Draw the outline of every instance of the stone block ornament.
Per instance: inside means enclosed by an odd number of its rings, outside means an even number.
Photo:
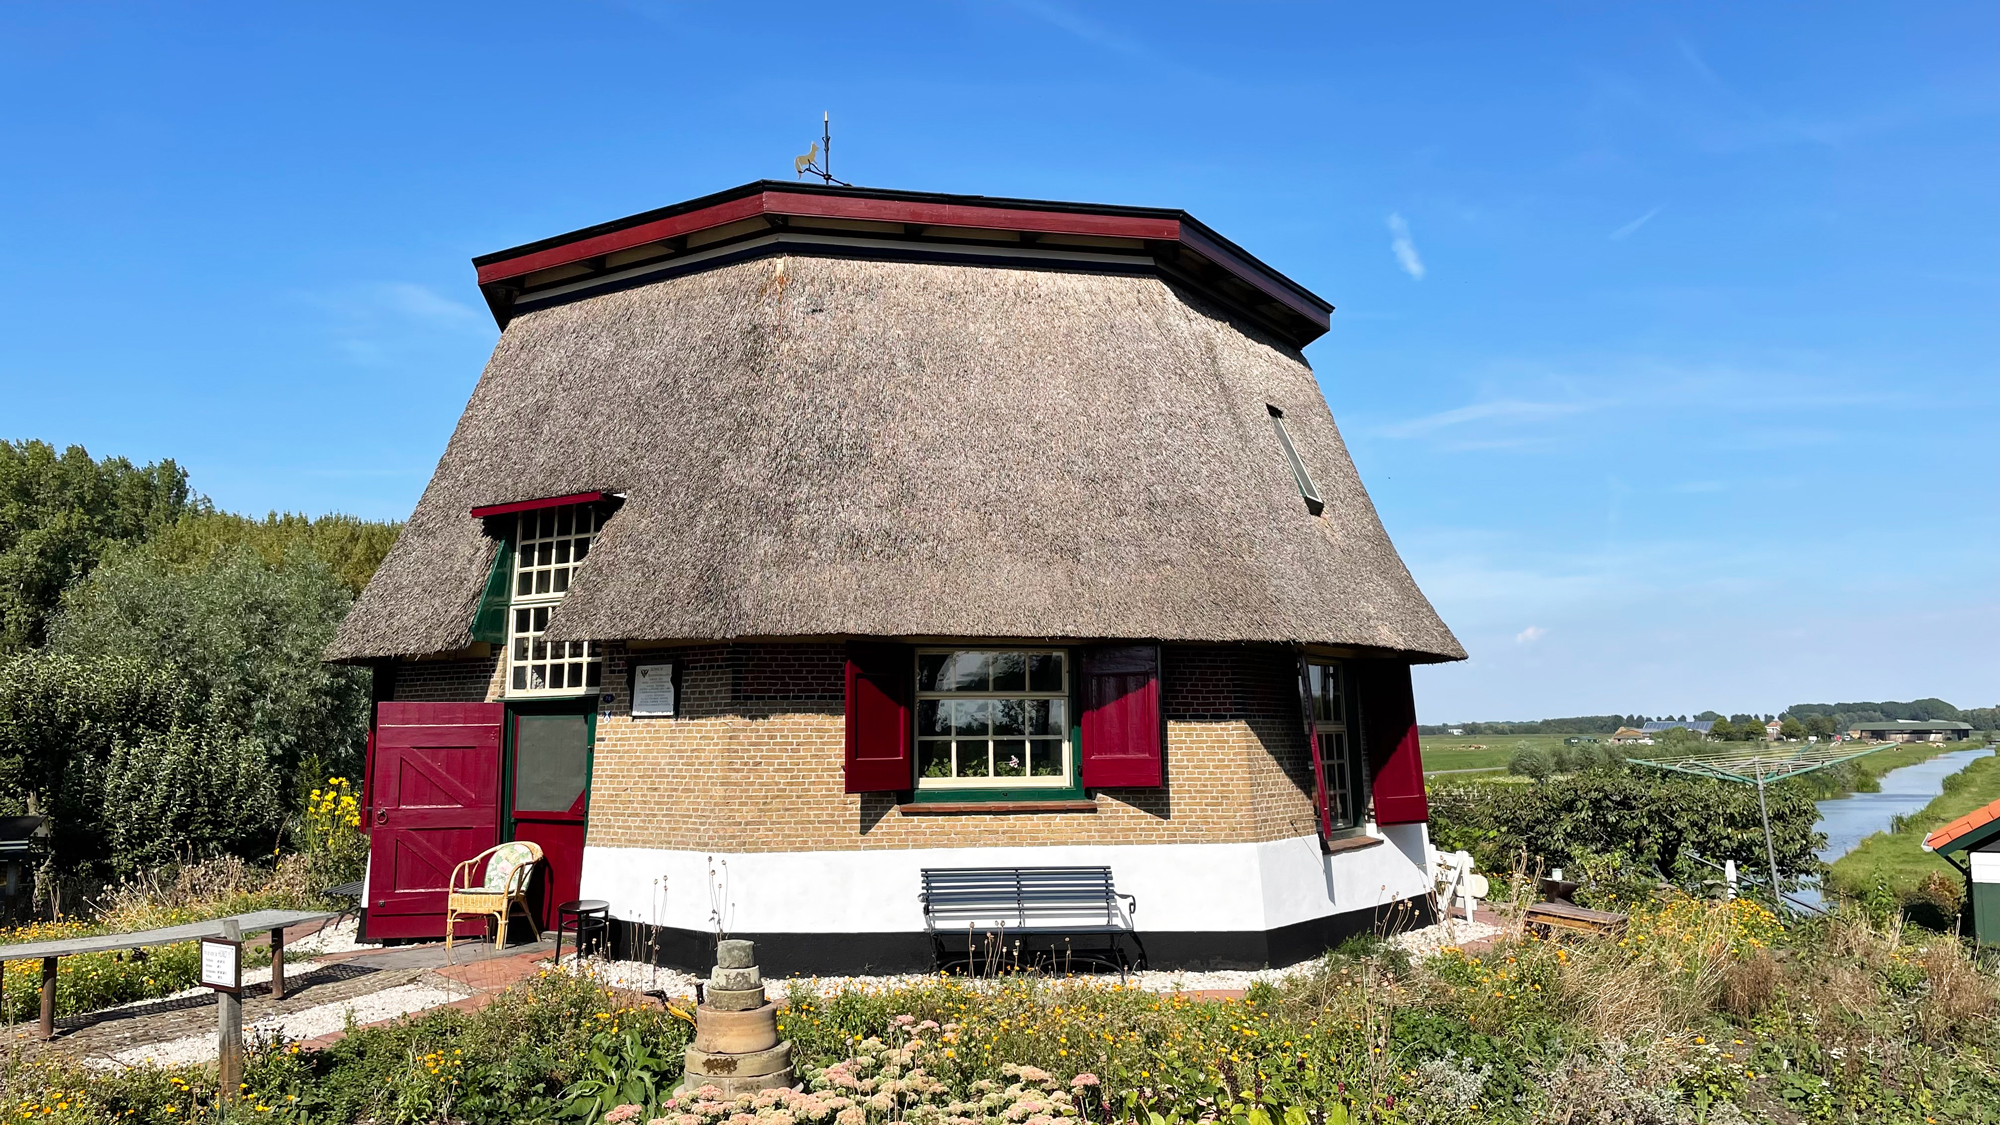
[[[752,941],[726,940],[718,943],[717,963],[697,1010],[694,1043],[685,1051],[685,1080],[675,1093],[678,1097],[711,1085],[729,1096],[796,1085],[791,1042],[778,1040],[775,1005],[766,996]]]

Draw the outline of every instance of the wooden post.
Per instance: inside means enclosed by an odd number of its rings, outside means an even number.
[[[271,963],[271,979],[272,995],[274,1000],[282,1000],[285,993],[284,960],[284,926],[274,926],[270,935]]]
[[[222,1102],[232,1102],[238,1097],[243,1069],[242,1002],[240,991],[218,991],[218,1097]],[[234,941],[240,939],[240,925],[235,918],[225,918],[222,923],[222,937]]]
[[[57,957],[49,956],[42,959],[40,1026],[41,1037],[45,1040],[53,1038],[57,972]]]

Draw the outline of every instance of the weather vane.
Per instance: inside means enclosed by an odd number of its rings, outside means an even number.
[[[852,186],[831,176],[830,170],[830,113],[823,113],[823,137],[810,147],[808,153],[795,157],[795,176],[802,178],[807,172],[818,176],[826,183],[847,186]]]

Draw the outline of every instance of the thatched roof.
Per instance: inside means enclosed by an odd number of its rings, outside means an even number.
[[[551,623],[550,638],[656,640],[829,636],[1095,638],[1311,643],[1393,650],[1420,661],[1462,659],[1465,653],[1411,579],[1380,524],[1309,368],[1295,348],[1164,277],[831,257],[778,256],[742,261],[518,314],[508,326],[410,523],[343,626],[329,656],[347,661],[463,648],[493,549],[471,507],[601,489],[627,496]],[[1308,513],[1275,437],[1266,404],[1277,405],[1326,503],[1321,517]]]

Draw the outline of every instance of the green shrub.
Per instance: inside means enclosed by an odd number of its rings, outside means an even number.
[[[1594,770],[1525,786],[1429,779],[1433,832],[1442,839],[1493,834],[1475,854],[1487,871],[1508,870],[1524,855],[1529,866],[1572,868],[1584,856],[1620,855],[1641,871],[1654,872],[1689,891],[1700,886],[1710,870],[1691,858],[1697,854],[1718,863],[1733,857],[1741,865],[1764,859],[1764,837],[1755,787],[1649,770]],[[1767,793],[1778,866],[1789,887],[1822,868],[1814,852],[1824,841],[1816,826],[1818,810],[1809,790],[1789,780],[1769,787]]]
[[[1539,782],[1544,781],[1554,774],[1557,768],[1555,761],[1548,752],[1537,747],[1523,745],[1510,757],[1508,768],[1510,773],[1531,778]]]

